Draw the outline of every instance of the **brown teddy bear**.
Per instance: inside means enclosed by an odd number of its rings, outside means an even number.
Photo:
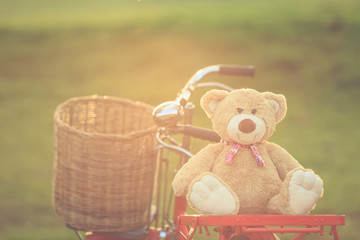
[[[201,100],[202,107],[213,122],[213,127],[222,139],[220,143],[210,144],[204,148],[186,163],[175,176],[172,186],[176,196],[186,196],[190,206],[201,213],[222,215],[231,214],[262,213],[285,214],[305,214],[313,209],[317,201],[323,195],[323,182],[312,170],[303,168],[288,152],[278,145],[267,141],[274,131],[276,126],[284,117],[287,111],[286,100],[283,95],[266,92],[261,93],[252,89],[240,89],[230,92],[219,90],[211,90],[204,95]]]

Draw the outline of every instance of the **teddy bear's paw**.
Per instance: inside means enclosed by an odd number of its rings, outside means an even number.
[[[237,196],[215,177],[211,175],[204,175],[190,186],[190,190],[189,192],[188,199],[196,210],[208,214],[225,215],[232,214],[236,214],[239,209],[238,203]]]
[[[314,206],[318,199],[322,196],[323,188],[323,183],[321,179],[310,170],[296,170],[291,177],[289,185],[289,199],[290,197],[289,205],[294,214],[305,214],[309,212]]]

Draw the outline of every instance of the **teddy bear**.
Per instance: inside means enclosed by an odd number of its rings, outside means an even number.
[[[276,125],[284,118],[287,111],[286,99],[283,95],[270,92],[259,92],[253,89],[238,89],[230,92],[222,90],[211,90],[204,95],[199,102],[201,106],[212,121],[214,130],[221,138],[221,142],[208,145],[191,158],[176,174],[172,183],[172,187],[176,196],[186,196],[189,206],[200,213],[218,215],[243,214],[307,214],[314,208],[316,203],[323,196],[323,180],[310,169],[305,169],[296,159],[280,146],[266,140],[273,134]]]

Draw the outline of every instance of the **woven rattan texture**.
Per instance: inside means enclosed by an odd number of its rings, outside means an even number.
[[[146,104],[118,98],[93,96],[89,97],[73,98],[58,106],[54,114],[55,128],[55,153],[53,173],[53,203],[55,211],[65,222],[76,228],[91,231],[103,231],[107,232],[120,231],[126,231],[146,224],[149,217],[156,163],[154,156],[155,141],[154,136],[156,128],[151,115],[153,108]]]

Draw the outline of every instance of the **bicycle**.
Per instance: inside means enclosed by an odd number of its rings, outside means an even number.
[[[180,168],[187,160],[193,156],[189,151],[191,138],[197,138],[213,142],[219,142],[220,138],[214,131],[192,125],[192,119],[194,112],[194,104],[188,101],[195,89],[204,87],[215,88],[231,91],[232,87],[216,82],[199,83],[206,75],[215,74],[250,77],[254,76],[254,67],[248,66],[212,65],[199,70],[190,78],[175,100],[162,103],[154,109],[153,116],[158,128],[156,134],[158,145],[154,150],[159,165],[157,171],[158,177],[154,200],[152,205],[153,211],[146,225],[130,231],[110,233],[98,232],[87,232],[85,238],[89,240],[123,240],[127,239],[134,240],[142,239],[157,240],[164,239],[168,240],[179,239],[192,240],[195,233],[211,235],[209,227],[213,227],[213,231],[217,232],[220,240],[236,240],[277,239],[275,233],[283,234],[288,233],[296,234],[293,240],[299,240],[307,235],[317,233],[324,236],[324,227],[329,226],[330,230],[329,234],[333,236],[334,240],[339,240],[337,227],[345,224],[345,216],[341,215],[279,215],[257,214],[229,215],[220,216],[210,215],[187,214],[187,203],[184,197],[174,197],[169,186],[169,163],[174,160],[169,157],[170,152],[180,156],[176,163]],[[79,230],[67,224],[68,228],[72,229],[80,240],[84,239]],[[173,138],[177,134],[183,135],[181,144]],[[184,124],[178,124],[182,119]]]

